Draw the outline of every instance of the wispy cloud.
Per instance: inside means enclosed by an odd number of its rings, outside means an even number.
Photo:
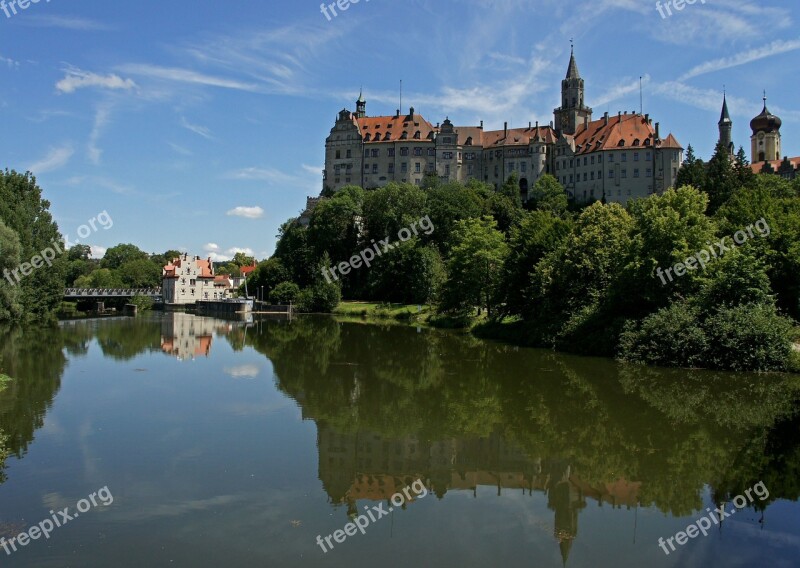
[[[199,125],[193,124],[187,121],[186,117],[181,117],[181,126],[194,133],[204,138],[209,139],[213,139],[211,132],[209,128]]]
[[[262,181],[276,183],[287,183],[296,181],[296,177],[271,167],[264,168],[248,167],[228,173],[225,177],[229,179],[255,181]]]
[[[88,155],[91,162],[96,165],[100,163],[102,151],[98,146],[98,142],[103,130],[108,122],[110,117],[110,108],[106,105],[101,105],[96,112],[93,126],[88,143]]]
[[[66,184],[72,186],[79,186],[86,190],[99,188],[105,190],[121,195],[134,195],[138,193],[133,187],[118,182],[110,178],[99,176],[75,176],[66,180]]]
[[[37,175],[58,169],[66,165],[74,153],[72,146],[63,146],[63,147],[51,149],[46,156],[30,165],[27,169]]]
[[[242,253],[248,256],[254,256],[253,249],[249,248],[233,247],[227,249],[223,251],[217,243],[208,243],[202,247],[206,256],[210,258],[214,262],[226,262],[232,260],[235,254]]]
[[[151,78],[200,85],[255,92],[262,90],[257,84],[244,82],[223,77],[219,77],[199,72],[193,70],[174,67],[165,67],[148,64],[126,64],[119,67],[119,71],[129,74]]]
[[[244,206],[239,206],[226,212],[226,216],[236,216],[245,218],[250,219],[261,219],[264,215],[264,211],[261,207],[257,206],[250,207]]]
[[[46,15],[28,15],[24,20],[24,24],[39,27],[57,28],[78,31],[108,31],[113,29],[112,27],[97,21],[79,17],[53,15],[48,14]]]
[[[679,78],[682,81],[701,75],[742,65],[780,54],[800,49],[800,38],[791,40],[777,40],[767,45],[739,53],[732,56],[717,59],[705,62],[694,67]]]
[[[168,145],[177,153],[183,156],[193,156],[193,152],[190,150],[177,144],[168,141]]]
[[[1,55],[0,56],[0,63],[6,64],[5,65],[9,68],[13,69],[14,68],[18,68],[19,66],[19,62],[14,60],[10,58],[7,58]]]
[[[136,83],[131,79],[124,79],[115,74],[101,75],[96,73],[84,71],[77,68],[70,67],[64,70],[66,76],[56,83],[56,89],[62,93],[72,93],[79,89],[93,87],[115,90],[128,90],[136,88]]]

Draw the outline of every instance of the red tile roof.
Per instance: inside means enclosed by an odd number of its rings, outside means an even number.
[[[761,173],[762,169],[766,162],[762,161],[751,164],[751,169],[756,173]],[[779,160],[773,160],[769,161],[770,166],[772,167],[773,171],[777,172],[783,162],[783,159]],[[793,169],[798,169],[800,166],[800,157],[795,157],[793,158],[788,158],[788,160]]]
[[[358,126],[362,137],[369,135],[369,142],[395,142],[403,139],[403,133],[406,132],[406,139],[410,141],[417,140],[421,141],[432,140],[432,134],[437,131],[431,124],[420,115],[415,113],[412,118],[412,115],[370,117],[358,118],[354,116],[354,120]],[[419,138],[414,137],[419,131]]]
[[[198,278],[214,278],[213,270],[213,266],[210,258],[206,260],[195,258],[186,258],[187,262],[195,262],[197,268],[199,273]],[[184,259],[182,256],[173,260],[163,268],[163,277],[168,278],[173,278],[177,277],[176,270],[181,267]]]
[[[655,130],[649,121],[644,116],[637,114],[609,115],[607,124],[605,118],[590,122],[586,125],[580,124],[573,138],[576,146],[576,154],[588,153],[594,151],[621,148],[652,147],[655,143]],[[683,149],[673,135],[669,134],[661,143],[659,147]]]

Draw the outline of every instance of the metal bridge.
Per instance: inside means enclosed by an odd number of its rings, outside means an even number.
[[[135,296],[145,296],[157,301],[162,301],[162,288],[134,289],[112,289],[90,288],[66,288],[64,295],[64,299],[93,299],[100,300],[120,298],[131,298]]]

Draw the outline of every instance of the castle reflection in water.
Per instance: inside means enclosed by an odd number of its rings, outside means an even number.
[[[479,486],[495,487],[499,497],[505,489],[531,495],[536,491],[546,494],[548,508],[554,512],[554,536],[558,542],[563,560],[567,560],[572,542],[578,532],[578,511],[587,506],[588,499],[615,507],[631,508],[638,506],[641,483],[620,479],[609,483],[591,484],[573,474],[567,460],[532,458],[494,432],[488,438],[470,437],[430,441],[411,436],[402,438],[389,438],[373,433],[340,433],[322,422],[318,422],[319,478],[334,505],[346,505],[349,516],[357,515],[357,500],[388,501],[392,495],[421,478],[428,489],[440,499],[449,491],[471,491],[477,499]]]

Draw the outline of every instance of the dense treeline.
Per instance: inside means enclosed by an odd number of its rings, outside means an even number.
[[[677,189],[622,205],[596,202],[582,208],[569,205],[563,189],[551,175],[539,179],[523,208],[514,176],[499,190],[473,180],[466,185],[430,178],[422,187],[393,183],[373,191],[349,186],[319,202],[306,226],[292,219],[281,227],[275,257],[260,265],[252,284],[310,298],[313,290],[340,288],[344,299],[436,304],[440,316],[466,324],[477,316],[487,317],[479,332],[504,335],[522,343],[659,365],[766,371],[794,369],[792,350],[793,319],[800,317],[800,181],[752,173],[742,151],[734,161],[720,148],[707,164],[695,158],[690,146]],[[371,262],[333,280],[323,274],[323,268],[351,262],[355,254],[387,238],[397,245]],[[425,217],[435,229],[399,243],[398,231]],[[328,302],[316,302],[317,311],[335,307],[336,293],[328,293]]]

